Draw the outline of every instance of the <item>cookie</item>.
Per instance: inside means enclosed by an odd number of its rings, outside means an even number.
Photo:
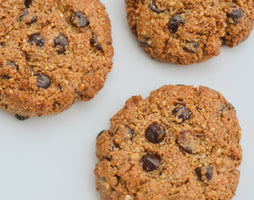
[[[36,115],[40,116],[50,114],[62,112],[68,108],[77,100],[88,101],[103,87],[107,74],[111,70],[113,51],[111,35],[111,25],[103,4],[98,0],[16,0],[8,1],[0,0],[0,106],[5,110],[15,115],[18,119],[23,120]]]
[[[111,120],[110,130],[102,131],[97,137],[96,143],[98,162],[95,167],[96,185],[102,200],[152,200],[181,200],[185,199],[192,200],[231,200],[236,191],[240,174],[238,167],[241,163],[242,153],[240,144],[241,132],[234,107],[217,91],[201,86],[197,88],[190,86],[177,86],[169,85],[153,91],[149,97],[144,99],[140,96],[135,96],[129,99],[124,106]]]
[[[137,38],[141,47],[153,58],[162,62],[167,62],[185,65],[201,62],[218,55],[223,44],[233,47],[245,40],[249,35],[253,27],[254,19],[254,5],[253,0],[224,0],[220,1],[216,0],[207,0],[203,1],[197,0],[182,0],[178,1],[172,0],[125,0],[127,6],[126,8],[129,25],[133,33]]]

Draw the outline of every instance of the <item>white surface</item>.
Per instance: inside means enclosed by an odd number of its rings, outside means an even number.
[[[96,135],[103,129],[109,128],[109,120],[124,104],[128,97],[139,94],[144,97],[148,96],[149,92],[166,84],[188,84],[208,86],[219,91],[235,106],[242,129],[243,136],[241,142],[243,149],[243,161],[241,167],[241,177],[235,200],[253,200],[254,160],[253,156],[254,148],[254,125],[253,121],[254,105],[254,81],[253,77],[254,71],[254,32],[247,41],[232,49],[224,47],[220,55],[204,63],[190,66],[177,66],[170,64],[164,64],[154,61],[139,48],[136,40],[129,29],[126,18],[124,0],[103,0],[111,19],[115,52],[113,70],[108,76],[105,86],[93,100],[83,104],[79,102],[75,103],[69,110],[57,115],[34,118],[23,122],[17,120],[9,114],[1,110],[0,111],[0,200],[99,200],[99,195],[96,191],[93,169],[96,162],[95,151]]]

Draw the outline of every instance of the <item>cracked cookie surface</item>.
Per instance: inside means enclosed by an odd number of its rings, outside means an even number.
[[[221,1],[215,0],[208,0],[204,1],[196,0],[182,0],[178,1],[174,0],[125,0],[127,6],[126,8],[129,25],[133,33],[137,38],[141,47],[153,58],[162,62],[167,62],[185,65],[204,61],[219,54],[223,43],[233,48],[248,37],[253,27],[254,19],[254,4],[252,0],[225,0]]]
[[[242,152],[240,144],[241,132],[235,110],[219,92],[202,86],[195,88],[191,86],[177,86],[169,85],[153,91],[149,97],[144,99],[140,96],[135,96],[129,99],[124,106],[111,120],[110,130],[105,130],[98,134],[96,144],[98,162],[95,167],[96,185],[102,200],[159,200],[177,200],[181,199],[196,200],[230,200],[235,194],[239,179],[240,173],[237,169],[241,162]]]
[[[103,87],[107,74],[111,69],[113,52],[110,22],[104,6],[99,0],[18,0],[9,0],[11,1],[0,0],[0,107],[13,114],[19,119],[23,120],[36,115],[38,116],[62,112],[68,108],[77,100],[87,101],[92,98]]]

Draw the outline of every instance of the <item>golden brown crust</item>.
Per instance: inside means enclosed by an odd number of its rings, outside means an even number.
[[[104,6],[99,0],[83,0],[79,1],[75,0],[45,0],[39,1],[35,0],[31,1],[15,0],[8,1],[0,0],[0,89],[0,106],[8,112],[22,116],[29,116],[42,115],[62,112],[71,106],[78,99],[85,101],[90,100],[103,87],[107,74],[111,69],[113,52],[111,34],[111,27],[109,19]]]
[[[168,62],[185,65],[201,62],[211,58],[211,57],[219,55],[222,42],[231,47],[235,46],[246,39],[252,30],[254,21],[254,5],[252,0],[239,0],[235,1],[231,0],[218,1],[210,0],[205,1],[195,0],[194,1],[186,0],[177,1],[173,0],[125,0],[127,5],[126,9],[129,25],[133,33],[137,38],[141,47],[153,58],[163,62]]]
[[[144,200],[177,200],[182,199],[219,200],[230,200],[235,194],[240,174],[237,168],[241,164],[242,152],[240,144],[241,132],[235,110],[220,93],[206,87],[178,86],[168,85],[152,92],[148,98],[144,99],[140,96],[135,96],[129,99],[124,106],[111,120],[110,130],[104,131],[98,135],[96,144],[98,161],[94,171],[96,178],[96,185],[102,200],[110,199],[115,200]],[[158,124],[165,132],[164,139],[158,143],[153,138],[147,136],[148,126]],[[144,159],[148,154],[154,162]],[[153,130],[158,130],[158,126],[154,126]],[[161,129],[158,133],[163,134]],[[154,154],[160,157],[159,160]]]

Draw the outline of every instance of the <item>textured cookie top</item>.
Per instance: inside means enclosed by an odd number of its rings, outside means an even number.
[[[74,102],[78,99],[86,101],[92,98],[103,86],[107,73],[111,70],[113,51],[111,37],[111,29],[109,20],[104,5],[97,0],[9,0],[11,1],[0,0],[0,106],[8,111],[19,116],[28,116],[41,115],[60,112],[68,108]]]
[[[241,137],[240,128],[234,108],[225,99],[220,93],[206,87],[195,88],[191,86],[174,86],[170,85],[161,88],[151,93],[150,97],[144,99],[140,96],[133,97],[127,101],[125,106],[112,118],[110,130],[101,132],[97,138],[97,156],[99,160],[94,171],[96,176],[97,189],[101,194],[101,199],[145,200],[177,200],[181,199],[196,200],[217,200],[221,199],[228,200],[232,198],[238,185],[239,175],[238,167],[241,162],[241,147],[239,143]]]
[[[247,38],[252,29],[254,21],[254,8],[253,0],[225,0],[221,1],[217,0],[159,0],[125,0],[127,5],[126,10],[129,24],[132,31],[137,38],[141,47],[153,58],[163,62],[168,62],[180,64],[190,64],[204,61],[219,54],[222,43],[232,47],[238,44]]]

